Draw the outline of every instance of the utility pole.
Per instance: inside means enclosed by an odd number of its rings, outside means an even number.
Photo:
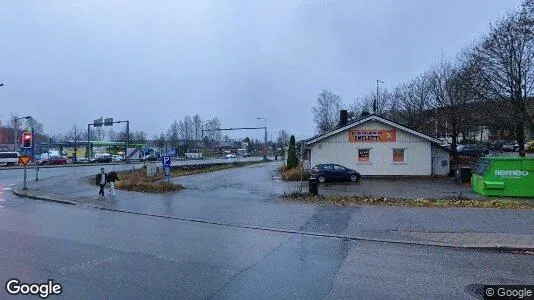
[[[257,119],[263,119],[264,121],[264,137],[265,151],[263,157],[264,160],[267,160],[267,128],[266,122],[268,121],[266,119],[262,117],[258,117]]]
[[[204,127],[203,129],[204,125],[204,122],[201,122],[201,153],[203,158],[204,154]]]

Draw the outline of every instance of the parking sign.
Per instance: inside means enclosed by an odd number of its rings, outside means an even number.
[[[163,155],[162,160],[163,167],[170,167],[171,165],[171,157],[169,156],[164,156]]]

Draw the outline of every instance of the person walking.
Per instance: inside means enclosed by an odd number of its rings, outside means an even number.
[[[104,188],[107,182],[107,175],[104,168],[100,168],[100,173],[96,175],[95,182],[100,188],[99,193],[99,197],[101,198],[105,198]]]
[[[112,169],[112,171],[107,174],[107,180],[109,183],[109,192],[112,196],[116,196],[115,189],[115,181],[118,181],[118,176],[116,172]]]

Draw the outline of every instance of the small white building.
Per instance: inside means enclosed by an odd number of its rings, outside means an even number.
[[[432,175],[445,176],[449,173],[450,153],[440,146],[441,141],[376,115],[370,115],[351,122],[347,122],[346,113],[342,113],[339,127],[329,132],[310,138],[306,143],[311,166],[327,163],[335,163],[355,170],[364,175],[393,176],[428,176]]]

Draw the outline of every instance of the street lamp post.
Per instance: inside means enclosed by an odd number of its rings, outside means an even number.
[[[377,80],[376,83],[376,88],[377,90],[376,95],[377,93],[375,101],[373,105],[373,114],[376,114],[378,104],[379,94],[379,83],[384,83],[383,81]]]
[[[266,123],[267,121],[266,119],[262,117],[258,117],[257,119],[263,119],[264,121],[264,137],[265,151],[263,157],[264,160],[267,160],[267,127]]]

